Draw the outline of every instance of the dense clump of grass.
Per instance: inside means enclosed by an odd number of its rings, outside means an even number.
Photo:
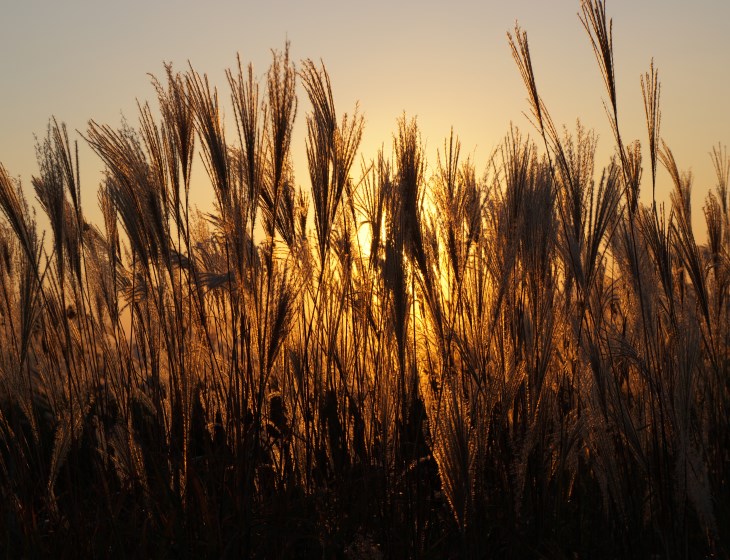
[[[513,128],[480,175],[452,132],[429,172],[416,120],[399,119],[391,157],[382,152],[353,170],[365,122],[358,112],[338,115],[327,70],[307,59],[297,71],[287,49],[277,53],[262,85],[240,63],[227,73],[235,126],[225,130],[218,91],[194,68],[153,80],[160,110],[139,103],[139,126],[112,127],[91,121],[84,137],[106,166],[98,197],[103,225],[89,224],[81,204],[77,157],[64,126],[53,120],[37,149],[39,173],[31,182],[51,231],[41,234],[22,187],[0,165],[0,541],[6,556],[299,557],[699,557],[728,555],[730,444],[730,159],[722,146],[712,150],[718,183],[704,206],[709,243],[698,246],[691,224],[691,175],[683,174],[660,134],[660,86],[654,62],[642,80],[653,196],[661,163],[673,186],[670,208],[639,202],[643,152],[638,141],[624,145],[618,115],[611,26],[602,1],[585,0],[580,9],[607,91],[606,107],[617,155],[596,171],[596,136],[580,127],[560,133],[538,91],[526,33],[517,27],[508,40],[525,85],[540,147]],[[296,186],[290,153],[300,79],[308,100],[306,149],[311,189]],[[192,165],[199,149],[215,202],[214,213],[203,215],[190,206]]]

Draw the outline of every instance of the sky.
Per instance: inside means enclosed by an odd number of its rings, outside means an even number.
[[[513,123],[524,133],[537,136],[522,112],[529,110],[524,89],[505,37],[517,20],[528,33],[538,86],[556,124],[574,130],[576,118],[599,135],[598,168],[606,165],[615,148],[601,101],[607,98],[588,38],[578,19],[579,0],[444,1],[240,1],[234,2],[69,0],[62,2],[31,0],[3,0],[3,16],[0,25],[0,160],[12,176],[20,177],[31,200],[30,178],[35,173],[35,135],[43,137],[50,117],[66,123],[73,139],[79,139],[82,197],[92,220],[102,165],[76,131],[85,132],[89,118],[105,124],[119,125],[122,115],[133,125],[137,118],[136,99],[155,101],[149,73],[162,77],[165,60],[184,71],[189,63],[228,96],[224,70],[235,65],[237,52],[263,82],[273,49],[282,49],[288,39],[293,60],[322,60],[330,74],[337,111],[351,113],[357,103],[366,120],[361,152],[369,161],[383,144],[389,152],[397,119],[404,113],[418,119],[431,168],[451,126],[462,141],[462,153],[471,156],[480,172]],[[613,21],[620,125],[625,142],[636,139],[648,146],[639,79],[654,58],[661,80],[662,137],[673,150],[680,168],[694,173],[693,214],[699,237],[703,237],[702,205],[708,189],[716,185],[709,153],[718,143],[730,143],[730,39],[727,33],[730,3],[724,0],[607,0],[607,10]],[[304,147],[305,115],[310,106],[300,84],[298,113],[292,150],[297,184],[309,187]],[[657,199],[668,202],[669,176],[662,170],[658,180]],[[202,206],[214,196],[202,185],[194,185],[194,196]],[[233,115],[227,110],[226,130],[234,136]],[[644,201],[650,189],[644,181]]]

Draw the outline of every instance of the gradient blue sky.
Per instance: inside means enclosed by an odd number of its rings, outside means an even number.
[[[171,61],[180,70],[190,61],[227,95],[224,69],[234,64],[237,51],[263,78],[271,58],[270,49],[282,47],[288,38],[293,59],[323,59],[331,76],[337,112],[351,112],[357,100],[367,122],[361,151],[369,159],[383,142],[389,148],[397,117],[404,112],[417,117],[427,144],[430,164],[452,125],[462,141],[464,152],[473,154],[479,171],[512,123],[535,135],[522,113],[527,107],[524,90],[504,36],[517,20],[528,31],[539,87],[556,123],[573,128],[577,117],[599,133],[599,166],[606,163],[614,148],[601,101],[605,96],[589,41],[577,17],[578,0],[517,0],[509,2],[288,1],[278,0],[252,2],[132,1],[118,2],[72,0],[64,2],[5,0],[0,28],[0,162],[30,190],[30,176],[35,173],[34,134],[43,135],[52,114],[71,129],[85,131],[88,119],[118,125],[121,114],[136,123],[136,99],[155,99],[147,73],[162,74],[162,61]],[[727,33],[730,3],[723,0],[684,1],[672,0],[609,0],[607,7],[614,24],[620,119],[625,141],[637,138],[647,145],[639,78],[654,56],[662,84],[662,136],[673,149],[681,169],[691,169],[695,176],[695,224],[701,226],[701,203],[715,180],[708,152],[719,142],[730,142],[730,40]],[[82,188],[87,207],[95,203],[101,168],[92,152],[81,142]],[[310,108],[301,90],[293,153],[297,182],[308,187],[304,153],[304,113]],[[666,201],[669,177],[661,173],[657,195]],[[213,195],[201,189],[196,196],[202,204]]]

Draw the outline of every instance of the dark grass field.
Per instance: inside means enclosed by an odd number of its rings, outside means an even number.
[[[226,73],[235,119],[224,136],[217,91],[194,69],[156,79],[157,105],[140,104],[139,123],[117,129],[91,121],[84,137],[107,168],[97,197],[104,223],[89,223],[81,206],[77,151],[55,118],[38,144],[38,171],[29,194],[0,164],[0,548],[10,558],[727,558],[730,528],[730,159],[721,145],[712,149],[718,184],[705,198],[706,244],[698,244],[691,220],[691,175],[682,172],[660,134],[660,83],[653,62],[641,80],[648,136],[640,142],[622,139],[614,77],[611,25],[602,1],[584,0],[580,12],[606,86],[605,101],[616,151],[612,161],[595,162],[596,135],[578,125],[571,133],[559,130],[539,96],[526,35],[518,26],[508,38],[528,95],[531,138],[513,128],[483,169],[463,156],[453,133],[427,167],[417,121],[400,118],[389,150],[357,162],[364,120],[356,112],[338,116],[325,67],[307,60],[295,65],[286,49],[275,53],[265,81],[241,64]],[[297,83],[306,91],[308,181],[295,182],[290,155],[292,128],[297,114]],[[193,165],[203,165],[216,211],[202,215],[189,201]],[[672,191],[669,206],[640,202],[640,187]],[[41,232],[31,199],[50,226]]]

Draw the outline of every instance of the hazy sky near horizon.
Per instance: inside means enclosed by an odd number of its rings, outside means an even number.
[[[522,112],[527,110],[526,94],[505,38],[517,20],[528,33],[539,89],[557,125],[574,129],[576,119],[599,133],[598,167],[604,166],[615,149],[601,100],[606,98],[589,40],[578,19],[578,0],[515,0],[510,2],[338,1],[207,2],[130,0],[123,2],[72,0],[63,2],[4,0],[0,37],[0,74],[3,78],[0,108],[0,160],[12,176],[20,176],[31,200],[30,177],[36,172],[34,135],[43,136],[51,115],[66,123],[80,144],[82,193],[86,206],[95,205],[102,164],[74,131],[86,132],[88,119],[117,126],[122,114],[134,125],[137,119],[136,99],[155,101],[148,73],[163,75],[163,60],[184,71],[189,61],[196,70],[207,73],[225,100],[228,96],[224,70],[234,65],[237,52],[263,81],[274,49],[281,49],[289,39],[293,60],[322,59],[330,73],[337,113],[351,113],[357,101],[366,120],[361,154],[372,159],[382,144],[389,151],[399,115],[417,116],[432,170],[436,153],[452,126],[461,139],[463,154],[472,154],[479,172],[513,123],[525,133],[536,135]],[[636,139],[647,145],[639,78],[654,57],[662,85],[662,136],[674,152],[681,169],[694,171],[695,225],[703,229],[701,207],[708,189],[716,184],[708,152],[719,142],[730,143],[730,40],[727,33],[730,1],[702,0],[693,3],[677,0],[609,0],[606,8],[613,19],[620,122],[625,142]],[[309,187],[304,150],[305,115],[310,106],[300,85],[293,154],[297,184]],[[669,176],[661,172],[657,192],[659,200],[668,200]],[[203,204],[213,194],[200,189],[194,196]],[[235,127],[229,110],[225,127],[231,139]],[[644,176],[649,177],[646,151]]]

